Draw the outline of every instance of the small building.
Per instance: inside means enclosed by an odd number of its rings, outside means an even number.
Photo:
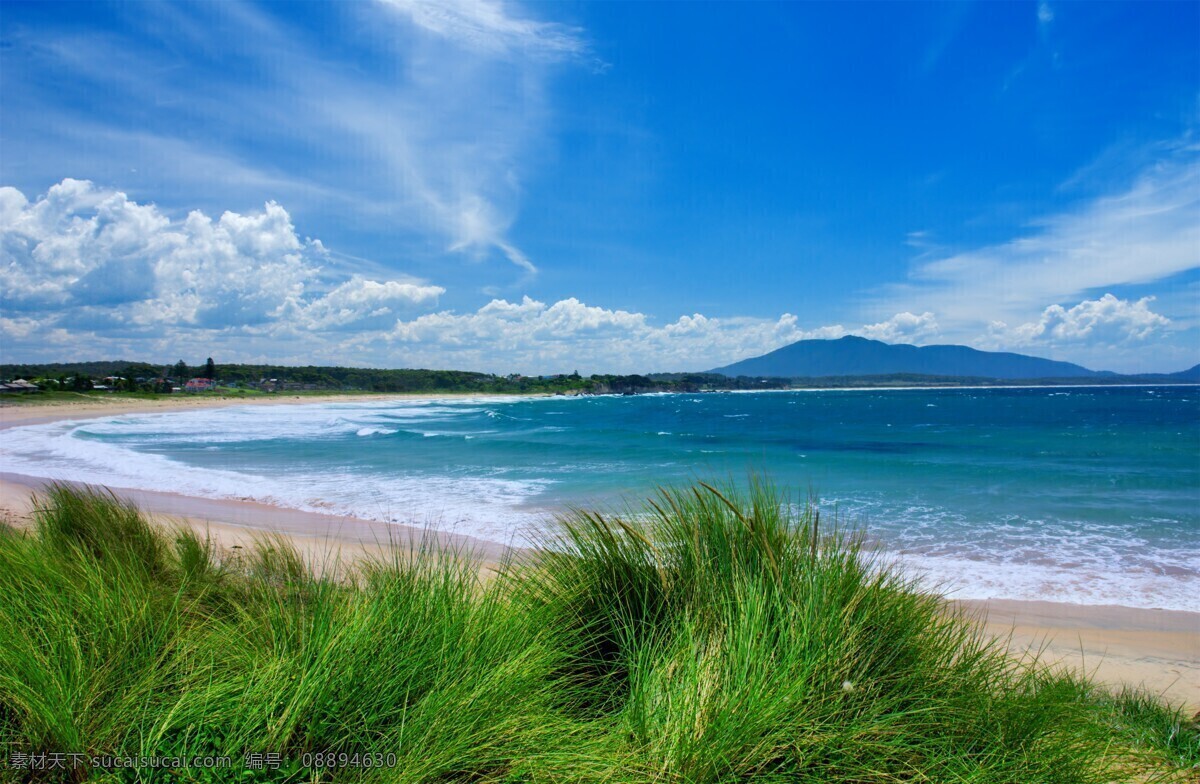
[[[215,380],[206,378],[192,378],[185,384],[184,391],[189,392],[196,392],[209,391],[215,389],[216,385]]]
[[[12,382],[0,384],[0,393],[17,394],[26,394],[40,391],[38,386],[24,379],[18,379]]]

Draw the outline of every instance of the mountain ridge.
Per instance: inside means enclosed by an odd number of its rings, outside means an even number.
[[[864,376],[908,373],[941,376],[962,376],[1001,379],[1074,378],[1099,378],[1124,376],[1110,371],[1097,371],[1072,363],[1010,352],[991,352],[960,345],[946,344],[919,346],[908,344],[891,344],[857,336],[845,336],[838,339],[801,340],[759,356],[749,358],[708,371],[728,376],[765,376],[793,378],[835,376]],[[1128,377],[1155,376],[1184,380],[1200,380],[1200,365],[1175,373],[1153,374],[1135,374]]]

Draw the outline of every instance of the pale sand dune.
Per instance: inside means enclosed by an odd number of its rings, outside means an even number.
[[[1040,660],[1087,673],[1106,686],[1117,689],[1122,685],[1139,686],[1176,704],[1185,704],[1191,712],[1200,709],[1200,613],[1107,606],[993,599],[960,603],[985,618],[985,631],[999,638],[1010,638],[1010,650],[1016,653],[1039,656]]]
[[[1125,684],[1142,687],[1190,710],[1200,709],[1200,613],[1044,602],[993,600],[961,602],[972,612],[986,618],[984,628],[989,633],[1008,640],[1014,653],[1038,652],[1042,661],[1084,671],[1112,688]],[[160,520],[182,522],[209,533],[218,545],[246,547],[265,534],[284,534],[314,564],[328,563],[332,557],[348,560],[382,553],[389,541],[410,548],[428,534],[412,527],[279,508],[261,503],[193,498],[174,494],[124,490],[119,493]],[[346,396],[256,400],[175,397],[157,401],[120,401],[48,406],[0,406],[0,428],[55,420],[200,407],[257,404],[298,404],[351,399]],[[46,480],[0,472],[0,518],[22,525],[28,518],[32,495]],[[510,552],[501,545],[456,534],[432,533],[438,546],[469,550],[482,559],[485,570],[492,568]]]

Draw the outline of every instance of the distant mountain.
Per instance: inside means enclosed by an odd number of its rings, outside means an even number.
[[[1175,384],[1182,383],[1186,384],[1195,383],[1200,383],[1200,364],[1188,369],[1173,373],[1149,373],[1123,377],[1138,383],[1166,383]]]
[[[1200,364],[1189,369],[1175,373],[1167,374],[1171,379],[1180,381],[1193,382],[1200,382]]]
[[[909,373],[936,376],[963,376],[1000,379],[1072,378],[1090,378],[1116,375],[1110,373],[1093,371],[1075,364],[1006,352],[988,352],[957,345],[936,345],[919,347],[905,344],[890,344],[854,336],[847,336],[836,340],[802,340],[758,357],[747,359],[710,371],[731,376],[811,377],[832,376],[861,376]],[[1178,375],[1200,372],[1195,368]]]

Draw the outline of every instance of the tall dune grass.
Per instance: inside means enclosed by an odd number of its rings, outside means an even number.
[[[97,781],[664,782],[1083,782],[1189,780],[1200,768],[1200,734],[1177,710],[1143,694],[1104,695],[1079,674],[1053,674],[1032,660],[1015,661],[966,617],[873,560],[860,543],[762,484],[741,495],[702,484],[661,493],[636,515],[611,517],[583,511],[567,516],[541,548],[484,582],[470,555],[428,547],[314,570],[283,540],[262,539],[250,552],[226,553],[191,531],[152,527],[135,508],[104,492],[55,487],[46,494],[30,531],[0,530],[0,755],[52,751],[131,756],[230,755],[233,770],[31,772],[0,768],[0,778]],[[394,754],[393,767],[304,768],[305,754]],[[280,767],[243,770],[246,753],[278,753]]]

